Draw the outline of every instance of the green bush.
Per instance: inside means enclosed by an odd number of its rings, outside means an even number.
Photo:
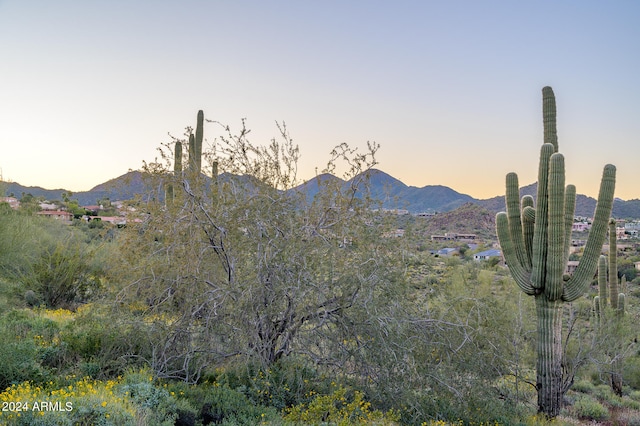
[[[609,417],[609,413],[608,409],[595,399],[586,395],[581,395],[576,399],[572,410],[575,415],[580,418],[583,419],[599,421],[607,420]]]
[[[351,391],[339,385],[331,394],[315,396],[310,403],[297,405],[286,410],[285,420],[297,424],[322,424],[353,425],[378,424],[376,425],[394,424],[399,420],[399,416],[393,412],[384,413],[380,411],[371,409],[371,404],[365,400],[362,392],[356,391]]]
[[[56,323],[45,318],[40,318],[28,310],[21,309],[8,311],[0,320],[0,358],[1,362],[0,375],[0,390],[12,384],[19,383],[26,380],[30,380],[36,383],[45,382],[51,373],[47,370],[49,358],[49,345],[59,330]]]
[[[72,307],[84,301],[100,287],[99,274],[91,266],[86,248],[77,241],[70,240],[63,243],[59,242],[54,246],[45,249],[33,264],[30,272],[22,277],[29,289],[35,293],[33,300],[40,298],[47,307]]]
[[[196,415],[195,419],[203,424],[244,425],[257,424],[261,422],[272,423],[280,422],[281,418],[277,409],[270,407],[255,404],[246,396],[242,392],[232,389],[225,385],[205,383],[197,385],[189,385],[183,382],[173,382],[167,384],[166,390],[180,401],[187,401],[189,406],[195,408]]]
[[[571,389],[575,391],[588,394],[592,394],[595,390],[595,387],[592,382],[588,380],[583,379],[575,382]]]
[[[254,405],[263,405],[273,407],[279,410],[295,405],[310,402],[310,395],[329,392],[331,387],[330,380],[318,375],[317,371],[303,362],[292,357],[278,361],[267,369],[263,369],[257,364],[249,363],[236,365],[225,369],[221,369],[205,378],[209,382],[219,384],[238,391],[245,395]]]

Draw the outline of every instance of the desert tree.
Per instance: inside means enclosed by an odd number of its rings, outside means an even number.
[[[362,344],[366,338],[356,331],[368,306],[373,306],[391,285],[396,272],[383,258],[378,229],[373,224],[378,213],[367,194],[367,174],[376,163],[377,143],[368,143],[364,153],[341,143],[332,150],[323,173],[343,172],[340,180],[320,172],[317,177],[302,184],[296,176],[300,150],[292,140],[284,123],[278,125],[279,136],[263,146],[251,143],[244,119],[237,133],[220,123],[203,120],[200,111],[195,132],[189,127],[184,138],[176,138],[161,147],[159,159],[144,166],[150,182],[150,193],[140,199],[137,221],[131,221],[123,235],[119,274],[118,307],[137,311],[157,334],[149,362],[160,376],[196,381],[205,367],[240,358],[255,361],[266,367],[295,352],[317,363],[337,366],[354,365],[351,348]],[[211,142],[204,140],[202,127],[206,124],[218,129],[218,134]],[[306,190],[311,186],[318,186],[313,197]],[[201,152],[202,159],[192,158]]]

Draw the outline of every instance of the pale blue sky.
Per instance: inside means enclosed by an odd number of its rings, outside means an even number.
[[[342,142],[365,148],[367,140],[380,143],[379,168],[412,186],[442,184],[481,199],[504,194],[504,174],[516,170],[523,185],[534,182],[542,137],[541,88],[551,84],[557,96],[560,150],[566,155],[567,182],[576,184],[579,193],[596,196],[603,165],[610,162],[618,166],[617,197],[640,199],[640,1],[349,1],[345,0],[231,1],[70,1],[0,0],[0,166],[4,178],[27,185],[83,191],[154,159],[159,144],[170,140],[166,133],[181,135],[185,126],[194,125],[197,109],[204,109],[205,116],[236,127],[246,117],[255,142],[266,142],[278,132],[274,121],[285,121],[294,140],[301,148],[300,178],[312,178],[316,166],[323,168],[331,148]],[[204,136],[212,140],[214,127],[209,126]]]

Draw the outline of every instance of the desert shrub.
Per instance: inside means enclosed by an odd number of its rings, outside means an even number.
[[[28,409],[22,412],[8,411],[0,413],[0,423],[7,425],[49,426],[58,425],[135,426],[135,407],[128,399],[126,395],[121,395],[117,388],[118,381],[99,382],[88,379],[77,380],[69,376],[64,384],[60,383],[49,382],[46,386],[38,386],[28,382],[13,385],[0,395],[0,401],[14,402],[23,401],[29,404]],[[53,408],[48,404],[57,404]]]
[[[626,385],[630,386],[633,390],[640,390],[640,356],[634,356],[626,359],[623,365],[623,379]]]
[[[36,316],[31,311],[23,309],[9,311],[0,320],[0,358],[1,362],[0,375],[0,390],[12,384],[19,383],[26,380],[30,380],[39,383],[47,380],[51,372],[42,366],[49,360],[49,347],[57,334],[58,330],[57,324],[50,320]]]
[[[592,382],[588,380],[583,379],[581,380],[577,380],[572,387],[572,390],[579,392],[588,394],[592,394],[595,390],[595,387]]]
[[[60,334],[60,343],[66,345],[68,357],[75,359],[79,369],[79,373],[96,378],[105,379],[124,374],[128,369],[141,366],[144,358],[148,356],[149,349],[148,342],[149,338],[143,323],[139,321],[134,321],[122,315],[114,317],[108,309],[94,305],[84,305],[75,313],[73,321],[69,321],[63,328]]]
[[[331,394],[315,396],[310,403],[297,405],[286,410],[285,420],[297,424],[332,424],[341,425],[376,424],[380,425],[387,424],[395,424],[400,416],[391,411],[386,413],[371,409],[371,403],[366,401],[362,392],[349,390],[342,386],[338,386]]]
[[[91,267],[88,253],[85,247],[72,239],[65,242],[60,242],[50,247],[45,248],[33,264],[29,272],[23,275],[22,279],[26,283],[27,287],[35,293],[33,299],[41,299],[47,307],[72,307],[85,300],[100,287],[99,274]]]
[[[291,357],[280,360],[268,368],[262,368],[259,364],[249,363],[242,363],[222,369],[218,369],[215,373],[207,376],[206,380],[212,383],[216,383],[238,391],[245,395],[254,405],[262,405],[274,407],[279,410],[302,403],[307,403],[311,400],[310,395],[329,392],[331,387],[331,380],[319,374],[317,370],[295,357]]]
[[[180,401],[187,401],[189,406],[195,408],[195,420],[203,424],[216,423],[214,424],[232,425],[257,424],[261,422],[278,423],[281,419],[278,410],[273,407],[255,404],[245,395],[241,392],[230,388],[226,385],[205,383],[198,385],[189,385],[183,382],[171,382],[166,385],[167,390]],[[186,415],[178,410],[178,414]]]
[[[572,409],[573,413],[578,417],[582,419],[601,421],[605,420],[609,418],[609,413],[608,409],[595,399],[587,395],[581,395],[576,400]]]

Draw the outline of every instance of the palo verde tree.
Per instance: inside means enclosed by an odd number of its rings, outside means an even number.
[[[497,233],[509,270],[522,291],[535,298],[537,321],[537,373],[538,411],[549,417],[557,417],[562,406],[562,397],[571,384],[571,380],[563,377],[562,310],[563,303],[575,301],[585,293],[595,274],[599,257],[606,234],[608,221],[611,213],[615,184],[615,166],[605,165],[593,223],[584,252],[577,269],[571,277],[564,274],[568,259],[575,205],[576,190],[573,185],[565,185],[564,157],[558,151],[555,98],[551,87],[543,87],[543,99],[544,143],[541,150],[538,177],[537,197],[535,205],[532,197],[526,195],[520,201],[518,179],[516,173],[509,173],[506,177],[506,202],[507,212],[498,213],[496,219]]]
[[[162,203],[158,194],[145,198],[151,201],[140,205],[145,214],[141,222],[126,228],[120,272],[123,285],[118,297],[122,307],[140,312],[153,329],[151,364],[159,376],[178,378],[191,382],[198,380],[204,367],[239,358],[256,362],[266,367],[293,353],[337,366],[346,363],[350,354],[336,350],[342,343],[365,338],[355,334],[352,325],[358,321],[353,316],[366,304],[372,307],[378,294],[390,285],[388,266],[378,260],[377,230],[369,225],[376,213],[366,195],[367,173],[375,163],[376,144],[369,144],[367,152],[361,153],[343,144],[332,150],[326,172],[335,172],[337,166],[346,169],[344,179],[318,177],[301,186],[297,178],[299,150],[290,138],[285,125],[279,125],[280,136],[265,146],[252,144],[243,120],[239,133],[234,134],[226,125],[207,150],[202,148],[204,123],[219,125],[205,120],[199,111],[195,135],[188,129],[188,141],[176,140],[160,149],[164,160],[145,166],[154,188],[171,187],[172,201]],[[318,193],[311,199],[301,188],[318,185]],[[190,148],[182,153],[183,143]]]

